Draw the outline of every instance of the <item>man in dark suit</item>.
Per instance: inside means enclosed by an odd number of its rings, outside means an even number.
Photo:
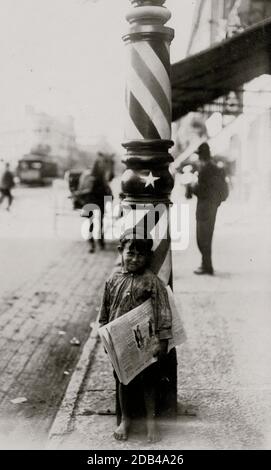
[[[217,210],[223,198],[221,193],[223,184],[223,177],[225,179],[225,172],[215,164],[212,160],[208,143],[202,143],[199,147],[197,152],[199,156],[199,167],[198,183],[192,186],[191,190],[197,197],[196,222],[197,220],[197,244],[202,256],[202,261],[201,266],[193,272],[198,275],[205,274],[213,275],[214,271],[212,261],[212,241],[216,218]]]

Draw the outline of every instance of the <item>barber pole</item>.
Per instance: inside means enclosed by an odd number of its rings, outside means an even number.
[[[130,0],[132,6],[126,16],[129,26],[129,31],[122,37],[125,43],[127,55],[127,72],[125,96],[125,140],[122,146],[127,150],[123,160],[126,166],[122,179],[122,190],[124,194],[123,207],[125,216],[125,229],[139,227],[144,229],[146,234],[150,233],[154,242],[152,264],[151,269],[167,284],[172,285],[172,272],[171,249],[169,223],[170,194],[174,183],[173,178],[169,171],[169,165],[173,160],[168,150],[173,144],[171,137],[171,93],[170,70],[170,44],[174,36],[174,31],[165,25],[172,15],[164,5],[165,0]],[[168,391],[168,412],[172,414],[176,413],[177,395],[176,364],[176,352],[174,348],[169,355],[170,385]]]

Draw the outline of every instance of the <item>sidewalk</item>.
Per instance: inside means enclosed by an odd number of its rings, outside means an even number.
[[[187,342],[178,349],[178,389],[179,415],[176,423],[161,423],[162,442],[150,446],[154,449],[258,449],[271,447],[271,373],[270,368],[271,358],[270,343],[271,331],[270,310],[271,294],[270,289],[271,281],[270,217],[252,216],[249,211],[234,212],[234,207],[225,207],[218,216],[214,243],[215,277],[194,275],[192,271],[200,262],[194,239],[194,226],[191,227],[191,242],[187,251],[174,253],[174,289],[177,303],[181,309],[188,338]],[[115,426],[114,405],[114,386],[111,367],[95,334],[88,342],[90,348],[84,352],[76,372],[76,380],[72,380],[50,433],[47,448],[52,449],[151,449],[144,442],[144,430],[137,430],[127,442],[115,441],[112,435]],[[91,361],[86,360],[91,348]]]
[[[106,251],[98,251],[94,254],[89,255],[87,243],[83,241],[64,241],[62,248],[59,241],[54,250],[56,255],[50,265],[34,278],[23,283],[16,290],[7,293],[0,303],[0,420],[0,448],[43,448],[48,433],[79,358],[93,326],[99,306],[100,299],[97,293],[101,291],[105,279],[111,271],[116,257],[115,246],[108,244]],[[16,398],[26,398],[23,403],[11,403]],[[70,344],[73,337],[78,338],[78,344]],[[19,262],[16,269],[20,269]]]

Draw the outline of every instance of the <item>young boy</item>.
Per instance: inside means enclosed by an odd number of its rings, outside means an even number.
[[[139,396],[141,389],[143,393],[143,399],[145,407],[147,422],[147,432],[148,442],[155,442],[160,439],[155,421],[155,408],[160,366],[167,353],[168,341],[172,336],[171,328],[172,324],[171,312],[166,289],[162,281],[152,272],[148,268],[153,243],[151,238],[143,238],[142,234],[136,233],[131,229],[124,232],[120,239],[119,249],[122,260],[122,266],[121,271],[115,272],[106,282],[99,320],[101,326],[128,312],[150,298],[152,303],[154,320],[155,333],[158,339],[157,350],[153,353],[159,360],[147,368],[126,386],[120,383],[115,373],[117,402],[119,402],[120,412],[120,422],[114,433],[115,438],[121,440],[127,440],[131,419],[131,412],[132,404],[135,408],[134,398]]]

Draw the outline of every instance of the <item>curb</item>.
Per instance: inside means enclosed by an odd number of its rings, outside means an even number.
[[[49,432],[48,441],[46,445],[46,449],[51,450],[56,450],[59,446],[64,436],[73,431],[72,421],[73,417],[73,413],[77,403],[79,393],[91,363],[91,360],[94,354],[99,337],[98,332],[98,323],[96,321],[88,339],[84,346],[82,353],[76,366],[58,411]]]
[[[44,447],[48,450],[57,450],[63,439],[63,437],[73,431],[73,417],[80,391],[93,359],[99,338],[98,330],[99,326],[98,319],[98,315],[93,323],[92,322],[93,327],[88,339],[84,346],[80,357],[76,366],[57,413],[53,422],[50,428],[46,446]],[[117,258],[115,261],[114,267],[111,271],[112,274],[116,268]]]

